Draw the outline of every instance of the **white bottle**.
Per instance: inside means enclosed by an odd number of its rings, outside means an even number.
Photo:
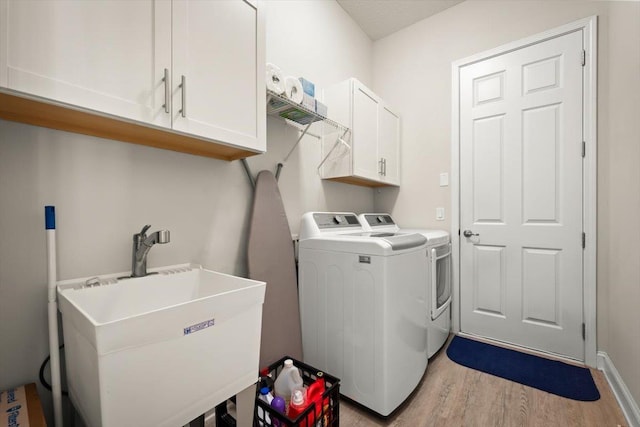
[[[293,389],[303,387],[303,381],[299,371],[293,364],[292,359],[286,359],[284,363],[284,367],[276,379],[274,386],[275,395],[282,397],[285,401],[288,407]]]
[[[270,391],[269,387],[264,387],[260,389],[260,393],[258,397],[261,400],[265,401],[269,406],[273,398]],[[259,422],[260,426],[266,425],[261,421],[264,420],[267,425],[271,425],[271,421],[269,415],[265,413],[265,411],[259,406],[257,406],[257,410],[259,415]]]

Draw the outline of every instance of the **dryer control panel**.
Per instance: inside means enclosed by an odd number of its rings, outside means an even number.
[[[382,226],[395,225],[395,223],[392,218],[389,214],[365,214],[364,216],[368,224],[372,227],[378,226]]]

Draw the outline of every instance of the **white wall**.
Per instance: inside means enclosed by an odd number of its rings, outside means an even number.
[[[640,228],[636,225],[640,214],[640,143],[640,2],[572,1],[486,1],[465,2],[374,43],[374,90],[398,110],[402,117],[402,185],[399,190],[385,189],[376,194],[376,211],[390,211],[400,224],[450,229],[449,214],[445,222],[435,222],[435,207],[443,206],[450,210],[450,189],[438,186],[438,174],[450,169],[451,119],[451,62],[591,15],[599,15],[598,66],[598,308],[598,349],[608,353],[636,400],[640,403],[640,309],[640,245]]]
[[[301,76],[315,83],[316,94],[322,93],[322,88],[356,76],[369,84],[372,80],[372,42],[335,1],[278,1],[270,0],[266,3],[267,61],[278,65],[285,75]],[[316,167],[322,161],[320,139],[312,136],[305,136],[282,169],[279,184],[285,203],[285,207],[293,234],[297,234],[299,227],[299,219],[303,213],[312,210],[343,210],[360,212],[373,207],[373,191],[367,188],[320,180]],[[266,155],[250,158],[248,162],[254,175],[260,170],[265,169],[275,172],[276,164],[281,162],[294,145],[299,134],[294,128],[284,125],[279,119],[268,117],[268,146]],[[312,125],[310,132],[320,134],[323,127]]]
[[[56,205],[57,221],[59,280],[130,270],[131,238],[145,224],[152,224],[152,230],[163,228],[171,230],[171,242],[151,249],[148,265],[152,267],[191,261],[222,272],[244,275],[246,271],[246,241],[252,192],[240,161],[227,162],[41,128],[0,120],[0,389],[38,380],[38,368],[47,354],[46,283],[44,205]],[[326,86],[354,75],[370,83],[372,43],[335,2],[285,2],[269,1],[267,5],[267,60],[280,65],[286,73],[304,76]],[[307,210],[372,210],[373,190],[336,183],[323,183],[315,172],[320,156],[318,139],[307,137],[282,171],[281,191],[292,230],[297,233],[299,217]],[[268,119],[268,154],[248,159],[255,172],[264,168],[272,170],[297,139],[297,132],[275,119]],[[51,413],[49,393],[39,388],[49,418]]]

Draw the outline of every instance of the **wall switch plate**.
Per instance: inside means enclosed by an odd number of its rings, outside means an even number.
[[[449,185],[449,178],[448,173],[441,173],[439,177],[439,184],[441,187],[445,187]]]
[[[436,210],[436,220],[443,221],[445,218],[445,208],[441,207],[437,207]]]

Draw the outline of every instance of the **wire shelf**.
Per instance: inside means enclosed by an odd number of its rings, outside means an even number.
[[[289,125],[299,130],[300,134],[295,143],[284,158],[282,162],[278,163],[275,175],[276,180],[279,180],[280,173],[284,165],[295,150],[305,135],[309,135],[321,139],[327,137],[336,138],[336,142],[323,159],[318,167],[318,171],[333,152],[339,147],[345,147],[346,151],[350,151],[350,146],[347,142],[350,138],[350,130],[349,128],[322,115],[300,104],[295,103],[286,97],[267,89],[266,97],[267,109],[267,115],[282,119]],[[317,122],[322,122],[322,135],[316,135],[308,132],[312,124]],[[251,173],[249,165],[246,159],[241,159],[245,170],[253,187],[255,188],[255,181]]]
[[[304,126],[321,121],[325,124],[335,128],[335,131],[347,132],[348,128],[300,104],[295,103],[285,96],[276,93],[267,89],[267,114],[271,116],[279,117],[288,121]]]

